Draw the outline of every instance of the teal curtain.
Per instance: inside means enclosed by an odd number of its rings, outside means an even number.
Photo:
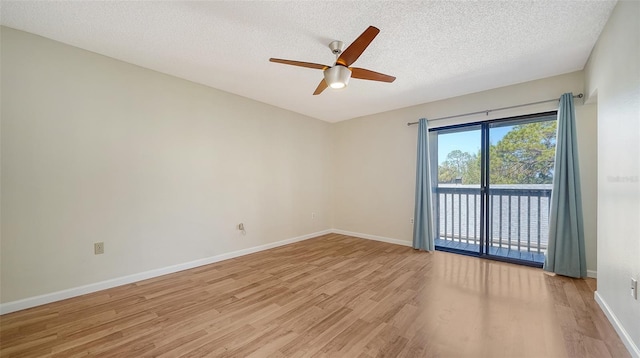
[[[558,114],[556,148],[553,185],[549,222],[549,244],[545,259],[544,270],[559,274],[578,278],[586,276],[586,263],[583,220],[576,134],[575,123],[575,111],[572,93],[564,93],[560,99]]]
[[[417,163],[416,174],[415,208],[414,215],[413,248],[420,250],[431,251],[435,249],[434,239],[435,237],[435,227],[433,219],[432,194],[432,185],[430,167],[429,144],[429,135],[427,125],[427,119],[419,119],[418,128]]]

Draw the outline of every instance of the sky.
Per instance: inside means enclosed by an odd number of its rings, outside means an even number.
[[[454,150],[459,150],[473,154],[479,152],[481,144],[481,133],[480,129],[461,132],[442,134],[438,135],[438,163],[442,164],[446,159],[447,154]],[[489,137],[491,144],[496,144],[499,140],[503,138],[505,134],[511,130],[514,126],[502,126],[500,127],[494,127],[489,129]]]

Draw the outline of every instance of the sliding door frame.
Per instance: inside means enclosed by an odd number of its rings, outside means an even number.
[[[492,221],[491,209],[490,182],[490,141],[489,130],[492,124],[510,122],[516,122],[525,121],[528,119],[534,120],[538,118],[553,116],[557,116],[557,111],[549,111],[539,113],[475,122],[430,128],[428,132],[434,132],[448,130],[453,130],[480,126],[481,133],[480,184],[480,243],[478,253],[474,252],[438,246],[436,246],[436,250],[449,252],[471,256],[535,267],[543,267],[535,262],[494,255],[491,255],[489,250],[490,244],[489,240]],[[437,167],[436,169],[436,183],[438,178]]]

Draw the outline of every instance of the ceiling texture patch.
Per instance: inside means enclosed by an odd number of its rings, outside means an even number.
[[[47,1],[2,1],[0,19],[2,25],[38,35],[127,62],[323,120],[334,122],[561,74],[583,69],[588,57],[616,2],[612,1],[573,1],[540,0],[536,1],[440,1],[436,2],[364,1],[199,1],[109,1],[105,2]],[[320,97],[311,95],[319,84],[318,70],[307,68],[286,66],[268,61],[272,57],[331,65],[336,59],[327,46],[334,40],[343,41],[346,48],[371,24],[381,32],[357,61],[357,67],[378,70],[397,77],[393,83],[370,81],[351,81],[345,89],[326,89]]]

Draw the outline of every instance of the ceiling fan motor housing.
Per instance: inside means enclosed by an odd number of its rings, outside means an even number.
[[[326,82],[329,87],[336,89],[343,88],[347,86],[351,75],[351,70],[345,66],[340,65],[336,65],[333,67],[329,68],[324,71],[324,77]]]

